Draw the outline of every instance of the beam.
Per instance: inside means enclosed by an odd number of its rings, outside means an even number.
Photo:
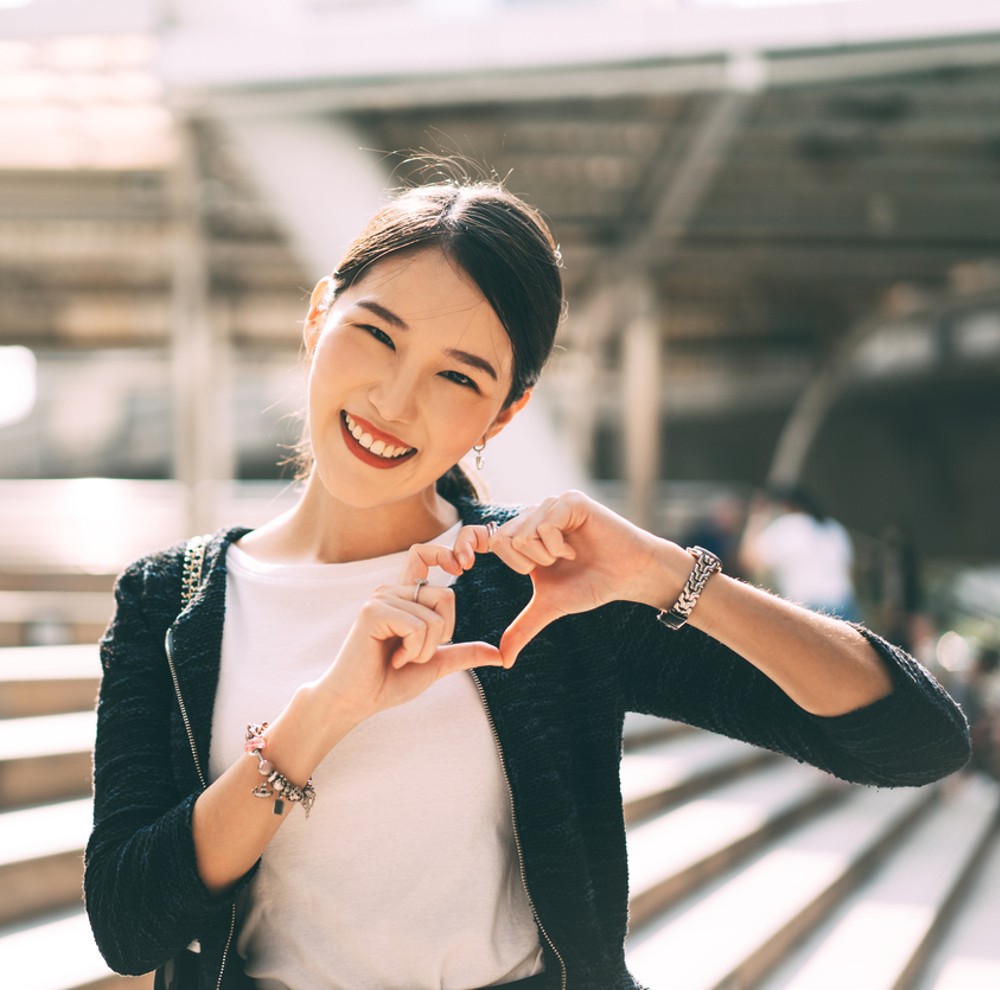
[[[980,308],[992,310],[1000,307],[1000,293],[987,293],[971,297],[947,297],[932,304],[909,312],[895,320],[876,316],[857,322],[842,338],[824,366],[799,396],[786,421],[775,448],[768,474],[768,486],[797,484],[805,465],[806,459],[821,428],[842,393],[855,380],[857,355],[875,333],[896,323],[907,325],[918,323],[936,327],[947,326],[953,316]]]
[[[388,112],[415,108],[472,107],[493,104],[537,104],[542,93],[548,105],[583,99],[609,99],[716,92],[732,87],[734,60],[725,52],[715,51],[697,56],[668,58],[661,53],[629,64],[604,57],[588,64],[493,70],[486,66],[450,73],[437,71],[371,78],[365,70],[344,78],[321,72],[311,79],[263,83],[246,80],[240,85],[217,82],[202,93],[217,111],[229,115],[251,114]],[[767,52],[756,55],[761,83],[771,90],[863,80],[887,80],[933,74],[943,69],[994,68],[1000,61],[999,35],[973,40],[941,40],[898,45],[788,54]]]

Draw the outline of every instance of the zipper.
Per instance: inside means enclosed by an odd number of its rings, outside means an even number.
[[[207,790],[207,784],[196,749],[193,731],[181,691],[173,659],[172,638],[172,627],[165,634],[165,653],[179,709],[187,736],[195,768],[202,791]],[[219,974],[215,990],[221,990],[225,968],[236,926],[236,905],[235,900],[231,907],[231,914],[230,925],[221,960]]]
[[[476,672],[470,668],[469,673],[474,681],[482,703],[500,759],[501,768],[507,791],[511,816],[513,834],[521,881],[526,894],[533,917],[539,930],[558,961],[561,969],[561,990],[567,990],[568,977],[566,963],[542,923],[535,905],[527,880],[526,871],[517,822],[513,793],[507,770],[505,757],[493,717],[481,682]]]
[[[207,789],[207,782],[202,770],[198,755],[196,750],[192,727],[181,692],[178,678],[174,664],[172,646],[172,628],[167,630],[165,641],[165,652],[181,716],[187,736],[196,772],[203,791]]]

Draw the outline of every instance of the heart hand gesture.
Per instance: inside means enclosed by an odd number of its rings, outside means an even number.
[[[549,623],[565,615],[587,611],[616,600],[646,601],[650,593],[641,577],[650,570],[658,548],[664,543],[580,492],[572,491],[536,505],[492,532],[488,526],[466,526],[460,531],[454,550],[459,564],[468,569],[475,553],[493,552],[513,570],[532,577],[533,597],[504,633],[500,645],[504,666],[510,667],[526,644]],[[670,596],[670,588],[659,592]]]
[[[450,548],[434,544],[417,544],[410,548],[397,585],[379,587],[361,610],[337,656],[323,679],[346,711],[359,721],[381,711],[416,698],[439,678],[456,671],[481,666],[501,664],[500,652],[485,642],[451,644],[455,621],[455,601],[452,589],[426,584],[430,567],[437,566],[454,575],[463,571]]]

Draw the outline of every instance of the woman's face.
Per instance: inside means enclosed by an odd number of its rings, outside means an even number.
[[[312,310],[304,332],[310,360],[308,411],[311,442],[319,476],[331,496],[361,508],[398,501],[422,494],[479,441],[502,428],[522,403],[502,408],[512,383],[512,347],[500,320],[473,281],[437,247],[392,255],[372,266],[361,279],[338,296],[328,314]]]

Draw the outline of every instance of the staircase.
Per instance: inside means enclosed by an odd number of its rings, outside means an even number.
[[[997,786],[977,778],[955,778],[930,789],[877,791],[843,784],[815,770],[736,742],[654,719],[633,716],[627,726],[622,778],[630,856],[632,933],[628,945],[629,966],[646,985],[664,990],[991,990],[1000,984],[1000,842],[997,837]],[[0,920],[0,974],[12,990],[149,990],[151,977],[127,980],[110,973],[96,951],[80,901],[82,851],[90,825],[90,757],[99,666],[93,645],[0,649]]]

